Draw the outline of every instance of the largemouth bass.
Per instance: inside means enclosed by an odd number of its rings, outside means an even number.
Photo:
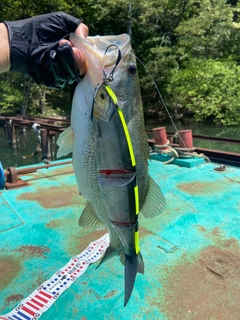
[[[104,259],[114,253],[119,253],[125,266],[125,294],[124,305],[126,305],[131,295],[137,271],[143,274],[144,266],[140,250],[139,240],[138,219],[139,211],[145,218],[152,218],[158,216],[163,210],[165,206],[165,200],[159,187],[148,174],[148,167],[149,149],[144,125],[143,112],[139,82],[135,57],[130,44],[130,37],[126,34],[117,36],[89,37],[85,40],[72,33],[69,40],[81,50],[87,62],[87,72],[83,79],[76,88],[72,103],[71,126],[61,134],[58,140],[59,149],[57,157],[73,152],[73,165],[79,191],[87,200],[87,204],[80,217],[78,224],[82,227],[102,228],[107,227],[110,237],[110,245],[106,252]]]

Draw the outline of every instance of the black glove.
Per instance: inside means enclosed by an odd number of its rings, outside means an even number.
[[[71,46],[67,44],[59,45],[59,40],[68,38],[69,33],[75,31],[81,22],[80,20],[63,12],[58,12],[37,16],[32,18],[16,21],[4,21],[9,33],[10,47],[10,56],[11,70],[20,72],[32,77],[37,84],[43,84],[48,87],[60,89],[64,87],[67,83],[72,84],[79,76],[79,72],[75,63]]]

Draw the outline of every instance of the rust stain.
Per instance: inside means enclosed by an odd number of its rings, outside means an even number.
[[[240,181],[235,179],[230,179],[232,178],[227,177],[228,182],[233,183],[231,182],[240,184]]]
[[[206,233],[206,228],[202,226],[197,226],[198,230],[203,233]]]
[[[8,305],[12,302],[15,302],[13,303],[21,301],[24,297],[22,294],[14,294],[12,295],[11,295],[5,299],[7,305]]]
[[[27,288],[31,291],[34,291],[35,289],[41,285],[46,281],[46,277],[43,271],[42,271],[38,269],[32,274],[33,281],[31,283],[31,287]],[[31,289],[32,287],[32,290]]]
[[[77,234],[71,235],[68,242],[68,247],[67,249],[70,255],[73,256],[77,255],[78,254],[82,251],[87,248],[90,243],[91,242],[95,241],[99,238],[103,236],[107,231],[108,230],[99,230],[91,231],[88,233],[84,233],[86,234],[81,233],[81,229],[79,227],[79,233]]]
[[[76,204],[79,204],[83,203],[82,197],[79,197],[78,191],[76,186],[69,186],[67,190],[59,186],[55,187],[48,188],[42,189],[44,188],[39,188],[37,192],[31,192],[23,194],[18,197],[18,200],[36,201],[43,207],[47,209],[50,208],[58,208],[64,206],[68,206]]]
[[[215,182],[210,182],[206,181],[206,182],[199,181],[197,182],[192,182],[182,183],[176,186],[179,188],[179,189],[192,195],[209,195],[209,193],[214,194],[221,192],[222,192],[223,188],[224,187],[220,184]]]
[[[238,250],[239,246],[239,243],[237,239],[235,238],[231,238],[227,239],[225,238],[225,234],[221,229],[217,227],[213,229],[210,231],[206,229],[202,226],[200,225],[195,226],[197,227],[200,232],[204,233],[204,237],[213,241],[215,245],[223,247],[230,247],[231,245],[231,249]]]
[[[55,176],[59,176],[64,174],[65,175],[72,175],[74,174],[73,167],[71,164],[65,165],[61,165],[61,164],[57,167],[51,167],[43,169],[41,169],[41,175],[54,179]],[[32,173],[25,173],[24,176],[32,176]]]
[[[22,268],[20,261],[20,260],[15,258],[15,257],[8,255],[3,255],[1,256],[0,257],[0,290],[2,290],[8,286],[11,282],[20,272]]]
[[[207,238],[213,240],[215,244],[221,244],[222,240],[224,236],[222,233],[222,231],[217,227],[209,231],[204,227],[200,225],[196,225],[196,229],[197,228],[199,232],[203,233],[205,238]]]
[[[90,289],[88,290],[90,294],[93,294],[96,298],[98,300],[103,300],[103,299],[105,300],[110,298],[118,293],[118,290],[113,290],[109,292],[109,293],[104,296],[103,297],[94,290],[92,289]]]
[[[95,241],[101,237],[108,232],[107,229],[101,230],[88,230],[78,227],[77,223],[78,223],[74,216],[73,222],[72,220],[60,218],[61,219],[54,219],[50,221],[46,224],[46,228],[55,229],[61,231],[61,227],[68,225],[69,227],[67,234],[67,242],[65,242],[64,247],[66,244],[66,250],[69,252],[70,256],[75,256],[88,247],[89,243]],[[140,240],[149,235],[153,234],[152,232],[144,228],[140,227]]]
[[[96,298],[97,300],[101,300],[101,298],[100,294],[96,293],[98,292],[92,289],[87,290],[89,291],[90,295],[93,294]]]
[[[74,216],[76,215],[72,215],[67,217],[64,216],[48,221],[45,226],[50,229],[62,229],[62,228],[66,229],[67,227],[69,228],[69,232],[72,233],[75,231],[80,229],[78,225],[78,217]]]
[[[219,237],[221,235],[222,231],[217,227],[213,229],[211,233],[213,237]]]
[[[145,228],[141,227],[139,229],[140,238],[143,238],[147,236],[155,234],[153,232]]]
[[[50,252],[50,249],[48,247],[42,246],[26,245],[24,245],[15,250],[21,253],[23,253],[24,256],[36,257],[40,257],[44,255],[44,253],[46,253]]]
[[[118,290],[113,290],[111,291],[103,297],[105,298],[103,299],[108,299],[117,294],[118,292]]]
[[[105,230],[95,230],[87,232],[86,230],[80,228],[78,229],[79,231],[78,232],[70,233],[70,235],[68,239],[67,248],[68,253],[69,252],[70,256],[74,256],[78,254],[82,251],[87,248],[90,243],[91,242],[95,241],[99,238],[101,237],[109,231]],[[140,228],[140,237],[143,238],[154,233],[144,228]],[[53,220],[48,227],[53,226],[54,226],[58,227],[62,225],[56,220]]]
[[[54,219],[56,220],[52,220],[46,224],[46,227],[52,229],[56,229],[58,228],[62,225],[62,221],[58,219]]]
[[[160,307],[166,315],[168,319],[180,320],[185,319],[212,319],[217,320],[224,319],[232,320],[239,319],[240,309],[240,249],[233,245],[228,247],[220,247],[212,246],[204,249],[198,256],[196,260],[190,261],[186,256],[182,258],[180,263],[166,271],[167,275],[165,279],[161,280],[163,284],[164,300]]]
[[[54,175],[59,175],[66,174],[73,175],[74,171],[73,170],[72,164],[70,167],[68,164],[68,167],[63,166],[54,168],[52,167],[50,172],[49,170],[50,176],[50,177]]]

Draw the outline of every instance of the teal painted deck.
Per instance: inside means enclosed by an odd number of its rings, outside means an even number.
[[[134,291],[127,306],[123,308],[124,292],[124,269],[117,257],[112,258],[96,269],[94,264],[89,267],[84,274],[73,283],[40,318],[53,320],[74,319],[114,319],[207,320],[240,320],[240,189],[240,168],[226,167],[224,172],[213,171],[217,164],[208,163],[192,168],[181,167],[172,164],[166,165],[153,159],[149,164],[150,173],[161,187],[167,201],[167,207],[162,215],[152,220],[140,219],[140,245],[145,264],[145,275],[137,275]],[[78,226],[78,220],[86,200],[78,194],[71,164],[62,166],[60,161],[60,166],[42,170],[23,176],[29,186],[13,190],[0,190],[0,315],[9,312],[40,285],[68,262],[71,258],[85,249],[91,241],[96,240],[107,231],[82,230]]]

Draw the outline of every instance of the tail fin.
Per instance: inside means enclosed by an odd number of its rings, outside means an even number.
[[[135,280],[137,272],[144,274],[144,266],[141,254],[139,253],[138,255],[130,256],[125,254],[125,292],[124,303],[124,307],[126,306],[131,296],[134,285]]]

